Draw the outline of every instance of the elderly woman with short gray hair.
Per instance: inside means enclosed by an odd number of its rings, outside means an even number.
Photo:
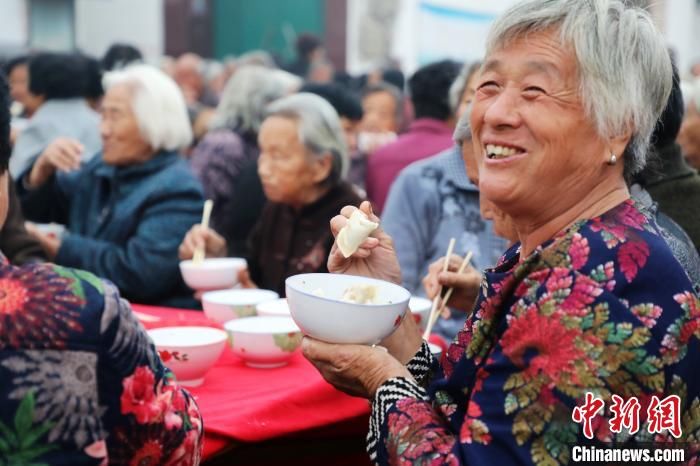
[[[81,166],[81,156],[84,148],[77,140],[60,138],[52,142],[37,159],[29,173],[18,181],[18,190],[26,218],[41,223],[55,222],[66,225],[69,233],[61,238],[47,235],[35,229],[30,230],[39,240],[50,259],[61,265],[83,269],[112,281],[126,298],[134,302],[180,306],[193,305],[191,294],[182,281],[178,268],[177,249],[181,238],[200,217],[203,204],[202,190],[179,151],[190,144],[192,134],[183,97],[174,80],[150,65],[133,65],[122,70],[109,73],[105,79],[107,91],[102,106],[101,131],[103,150],[87,163]]]
[[[373,347],[329,344],[306,337],[301,348],[328,381],[347,392],[373,400],[367,451],[378,464],[559,465],[601,458],[593,451],[583,459],[581,446],[604,443],[636,445],[642,442],[686,445],[698,437],[700,388],[695,372],[700,362],[700,301],[688,278],[659,233],[658,225],[631,200],[624,177],[644,167],[650,137],[671,91],[672,66],[662,38],[647,13],[617,0],[530,0],[519,2],[497,19],[491,31],[471,113],[471,123],[481,194],[512,219],[520,241],[506,252],[496,268],[485,271],[480,295],[466,324],[447,351],[438,370],[412,319],[406,319],[382,344],[388,351]],[[393,281],[400,280],[400,270],[388,236],[378,229],[348,260],[334,250],[329,259],[330,272],[367,274]],[[346,207],[330,223],[335,234],[345,225],[354,208]],[[639,414],[638,431],[631,418]],[[359,207],[371,215],[368,203]]]
[[[297,77],[281,70],[273,70],[259,65],[247,65],[238,69],[225,86],[220,102],[210,125],[210,130],[195,147],[190,160],[193,171],[202,184],[206,198],[214,201],[210,224],[212,228],[228,239],[231,252],[239,254],[244,246],[233,239],[239,237],[245,238],[253,222],[248,222],[247,227],[235,216],[230,213],[240,208],[241,200],[237,199],[238,187],[241,172],[256,162],[259,152],[257,141],[259,130],[265,115],[266,106],[275,100],[296,91],[301,84],[301,80]],[[265,201],[257,188],[255,194],[251,192],[246,202],[261,208]]]
[[[275,101],[269,106],[258,136],[260,155],[258,159],[258,173],[268,202],[251,234],[247,256],[249,269],[240,276],[243,286],[271,289],[281,294],[285,292],[284,280],[289,276],[300,273],[326,271],[326,260],[334,240],[328,229],[328,221],[343,205],[360,203],[360,199],[349,183],[343,180],[348,167],[348,157],[339,117],[331,105],[321,97],[307,93],[301,93]],[[180,258],[189,259],[199,245],[205,246],[208,256],[224,256],[227,252],[226,240],[211,229],[204,229],[199,224],[191,229],[180,247]]]

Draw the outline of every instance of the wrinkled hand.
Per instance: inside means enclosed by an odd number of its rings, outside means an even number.
[[[227,244],[225,239],[215,231],[209,228],[204,228],[199,224],[195,224],[189,231],[185,237],[178,250],[178,255],[181,260],[187,260],[192,259],[195,250],[199,247],[204,246],[206,257],[226,257],[227,253]]]
[[[480,272],[469,265],[461,275],[456,273],[461,265],[463,258],[457,255],[452,255],[449,259],[448,269],[447,273],[442,271],[444,265],[445,257],[439,259],[430,265],[428,270],[428,274],[424,277],[423,282],[427,297],[432,300],[439,292],[441,285],[446,290],[451,287],[455,287],[453,293],[448,303],[449,307],[463,311],[464,313],[471,311],[478,296],[482,277]]]
[[[61,239],[54,236],[43,233],[36,227],[36,225],[30,222],[25,222],[25,227],[28,233],[38,241],[45,252],[49,260],[54,261],[61,246]]]
[[[385,381],[391,378],[400,376],[412,378],[405,366],[392,356],[384,348],[359,345],[346,345],[330,344],[305,336],[302,345],[302,351],[304,355],[319,371],[325,380],[338,389],[350,395],[369,399],[373,398],[376,391]]]
[[[401,273],[392,238],[379,226],[351,257],[346,259],[335,242],[332,248],[327,263],[328,269],[331,273],[358,275],[381,279],[397,284],[401,284]],[[341,210],[340,214],[332,218],[330,223],[333,236],[337,238],[340,231],[347,223],[351,215],[357,208],[353,206],[346,206]],[[360,205],[360,210],[367,215],[371,221],[379,223],[380,219],[373,213],[369,202],[365,201]]]
[[[28,185],[33,188],[43,185],[57,170],[67,172],[79,170],[84,147],[78,140],[70,138],[58,138],[51,142],[40,155],[34,164],[27,180]]]

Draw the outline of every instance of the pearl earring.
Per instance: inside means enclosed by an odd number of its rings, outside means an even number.
[[[610,160],[609,158],[608,165],[615,165],[617,162],[617,156],[613,153],[611,153]]]

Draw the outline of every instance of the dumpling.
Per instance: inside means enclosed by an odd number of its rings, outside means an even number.
[[[358,209],[354,211],[346,225],[340,231],[336,239],[338,247],[345,258],[350,257],[379,225],[378,223],[370,221],[366,215]]]
[[[373,285],[354,285],[345,290],[341,298],[342,301],[360,304],[375,304],[375,300],[377,296],[377,287]]]

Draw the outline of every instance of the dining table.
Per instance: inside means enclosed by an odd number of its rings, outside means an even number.
[[[371,464],[364,450],[364,439],[368,428],[369,404],[367,400],[349,396],[337,390],[325,381],[314,367],[297,351],[288,364],[281,367],[264,369],[249,367],[226,346],[218,362],[207,372],[203,384],[193,387],[185,387],[194,397],[199,407],[204,423],[203,465],[269,464],[303,465],[367,465]],[[206,326],[223,328],[220,324],[211,321],[200,311],[133,304],[133,311],[146,329],[177,326]]]

